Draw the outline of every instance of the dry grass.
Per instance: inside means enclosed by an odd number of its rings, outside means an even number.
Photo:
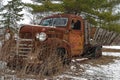
[[[42,79],[47,76],[51,76],[56,75],[62,73],[65,69],[65,67],[67,66],[63,65],[63,57],[62,59],[60,55],[58,55],[57,46],[59,46],[59,43],[58,43],[54,41],[51,46],[51,44],[48,45],[44,44],[39,44],[39,43],[34,46],[34,48],[35,50],[31,52],[26,56],[28,56],[27,60],[23,60],[20,64],[19,62],[21,61],[18,61],[23,59],[19,59],[17,62],[17,59],[14,59],[14,60],[10,62],[10,64],[15,65],[16,65],[16,71],[15,75],[16,74],[20,77],[24,77],[29,76],[30,78],[30,75],[34,75],[35,77],[33,78]],[[5,43],[1,50],[0,59],[8,62],[7,60],[9,56],[15,54],[16,50],[18,48],[14,48],[16,49],[14,50],[13,47],[16,47],[15,45],[15,44],[14,40],[10,40],[6,42],[6,45]],[[33,61],[30,61],[29,58],[29,56],[33,56],[32,57],[36,56],[38,58]],[[22,65],[23,65],[21,69],[20,66]],[[15,51],[13,52],[10,51],[13,51],[13,50]],[[15,68],[15,66],[12,67]],[[12,69],[11,66],[10,69]]]
[[[24,61],[24,68],[23,66],[20,70],[16,71],[17,76],[20,77],[25,77],[23,78],[27,77],[32,78],[39,80],[43,80],[43,78],[50,77],[54,75],[57,75],[65,71],[67,66],[63,65],[63,61],[59,55],[58,56],[58,51],[56,49],[57,46],[59,46],[59,43],[58,43],[54,41],[54,42],[51,43],[54,45],[48,44],[42,44],[36,43],[35,47],[34,45],[35,51],[30,53],[28,56],[37,56],[38,59],[33,62],[35,63],[31,64],[30,65],[31,61],[28,60]],[[105,65],[109,65],[107,64],[114,62],[115,59],[119,59],[119,57],[107,56],[102,56],[101,58],[95,59],[90,59],[79,63],[82,64],[89,64],[93,66]],[[0,59],[3,60],[7,60],[8,57],[6,57],[10,55],[9,54],[13,53],[13,55],[16,50],[16,48],[13,49],[14,46],[15,48],[15,44],[14,40],[9,40],[11,41],[6,42],[2,48],[2,50],[0,54]],[[82,69],[77,63],[75,64],[78,69]],[[10,52],[12,51],[14,50],[14,52]],[[40,46],[41,45],[43,46]]]
[[[15,40],[12,39],[5,42],[5,43],[1,48],[0,56],[0,60],[7,61],[7,60],[10,54],[11,55],[15,53],[15,47],[16,49],[15,44],[16,44]]]

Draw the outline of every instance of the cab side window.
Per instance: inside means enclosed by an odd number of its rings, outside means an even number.
[[[80,20],[75,20],[73,19],[71,24],[71,28],[75,30],[81,30],[81,24]]]

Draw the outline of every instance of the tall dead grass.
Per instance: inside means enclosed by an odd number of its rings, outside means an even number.
[[[15,47],[16,49],[16,43],[14,39],[10,39],[12,40],[5,41],[1,48],[0,56],[0,60],[3,61],[7,61],[10,55],[14,55],[16,50]]]
[[[36,79],[42,79],[47,76],[51,76],[59,74],[65,71],[66,65],[62,63],[65,61],[62,59],[65,59],[67,55],[67,54],[62,53],[64,52],[59,50],[59,53],[57,49],[57,47],[61,44],[55,41],[54,40],[51,44],[43,43],[35,43],[35,45],[33,48],[34,51],[32,51],[27,55],[28,57],[21,62],[24,62],[23,65],[21,64],[19,64],[19,60],[17,61],[16,61],[17,59],[10,63],[13,65],[13,66],[14,67],[16,67],[16,74],[20,77],[25,77],[29,75],[34,75]],[[3,60],[9,62],[8,60],[7,60],[10,55],[17,54],[15,53],[17,48],[16,47],[16,42],[14,40],[10,40],[6,42],[7,43],[3,45],[0,56],[0,60]],[[36,59],[32,60],[31,62],[30,57],[30,56],[34,57],[35,55]],[[64,56],[62,55],[63,56],[60,55],[63,54],[65,55]],[[14,66],[14,65],[18,65],[16,66]],[[18,67],[19,69],[19,70],[17,69]],[[21,60],[23,59],[19,59]],[[22,65],[22,68],[21,66]]]
[[[36,51],[35,49],[34,53],[29,53],[32,54],[34,57],[34,55],[37,56],[37,61],[36,59],[35,63],[31,64],[29,64],[30,62],[28,59],[28,63],[27,61],[26,66],[24,70],[26,70],[25,72],[29,74],[39,75],[40,78],[47,76],[51,76],[62,73],[64,70],[65,72],[65,64],[63,64],[63,57],[60,57],[62,56],[58,54],[62,54],[62,52],[58,52],[57,48],[59,45],[60,44],[54,41],[51,46],[51,44],[45,44],[47,43],[37,45],[36,47],[35,45]],[[66,55],[63,56],[66,57]]]

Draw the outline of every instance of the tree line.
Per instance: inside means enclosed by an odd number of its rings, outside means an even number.
[[[0,8],[3,12],[4,13],[0,13],[0,15],[2,18],[0,21],[4,26],[5,27],[12,27],[12,26],[16,27],[17,22],[21,20],[23,15],[24,14],[20,14],[21,10],[22,12],[23,7],[27,7],[31,14],[32,13],[34,15],[43,13],[43,12],[47,13],[52,12],[67,13],[71,14],[80,15],[84,17],[84,19],[87,19],[92,25],[102,27],[106,29],[113,30],[119,32],[120,32],[120,25],[118,21],[120,20],[120,11],[115,11],[120,9],[120,0],[88,0],[32,0],[33,2],[41,3],[41,5],[36,4],[26,3],[22,3],[22,1],[20,0],[12,0],[7,2],[9,3],[0,7]],[[53,1],[59,1],[59,3],[53,3]],[[38,16],[40,16],[39,14]]]
[[[5,0],[0,0],[3,2],[1,2],[0,13],[0,18],[1,16],[0,22],[1,26],[2,26],[6,29],[10,29],[15,32],[17,30],[18,26],[18,22],[23,19],[22,16],[23,18],[23,14],[21,12],[23,8],[23,4],[21,0],[11,0],[7,1],[7,3],[3,1]],[[5,3],[7,4],[4,4]]]

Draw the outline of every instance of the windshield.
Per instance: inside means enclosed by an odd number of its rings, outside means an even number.
[[[69,18],[48,18],[50,19],[46,19],[42,20],[41,24],[39,25],[48,26],[63,26],[63,27],[67,25],[68,19]]]

